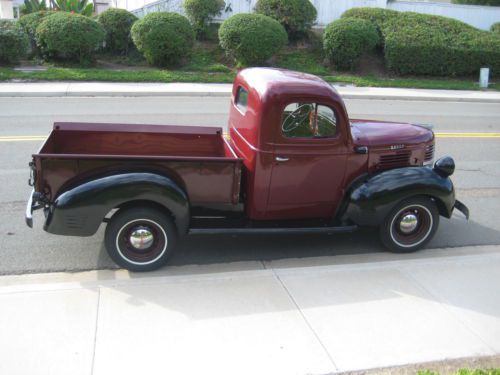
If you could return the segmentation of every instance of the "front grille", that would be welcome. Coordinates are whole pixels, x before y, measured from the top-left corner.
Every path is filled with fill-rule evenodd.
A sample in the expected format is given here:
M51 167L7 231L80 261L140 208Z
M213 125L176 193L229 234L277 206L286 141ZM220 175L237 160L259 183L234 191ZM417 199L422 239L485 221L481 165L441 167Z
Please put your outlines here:
M426 147L425 152L424 161L429 161L433 160L434 156L434 144L431 144Z
M378 166L379 169L389 169L408 166L409 164L411 151L403 151L396 154L381 155L380 160Z

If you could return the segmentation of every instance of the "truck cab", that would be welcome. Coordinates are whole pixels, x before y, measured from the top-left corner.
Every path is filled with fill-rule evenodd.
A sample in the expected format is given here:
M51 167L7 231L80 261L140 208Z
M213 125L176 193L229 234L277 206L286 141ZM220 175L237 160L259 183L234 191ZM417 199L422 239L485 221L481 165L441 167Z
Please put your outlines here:
M241 71L234 82L229 119L229 131L231 143L245 165L243 186L248 217L257 220L276 220L335 217L341 205L347 189L355 179L368 173L401 167L418 166L432 162L434 149L434 134L429 129L409 124L383 123L356 120L350 121L342 99L333 87L317 77L307 74L276 69L252 68Z
M320 78L304 73L268 68L249 68L239 72L234 82L230 103L228 133L224 135L223 129L199 126L57 123L39 152L32 155L30 184L34 187L26 211L26 223L32 227L34 210L43 209L45 216L44 230L57 235L91 236L106 223L105 245L109 255L117 264L134 271L152 270L165 265L178 239L188 234L241 233L307 233L352 231L361 226L377 226L381 240L390 251L410 253L426 245L437 231L440 216L450 218L455 207L469 217L468 208L457 200L451 180L455 165L451 157L443 157L433 164L435 135L428 127L411 124L349 119L344 103L334 88Z

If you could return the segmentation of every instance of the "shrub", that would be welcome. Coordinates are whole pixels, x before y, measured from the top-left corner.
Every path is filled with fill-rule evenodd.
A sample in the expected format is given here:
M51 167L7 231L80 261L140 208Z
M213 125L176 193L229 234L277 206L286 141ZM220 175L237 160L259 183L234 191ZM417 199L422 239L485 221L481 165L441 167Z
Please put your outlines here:
M433 75L444 76L467 75L477 73L481 67L487 66L491 68L492 75L500 74L500 38L492 33L476 30L463 33L452 34L426 27L417 28L409 26L387 35L385 43L385 57L388 67L392 70L401 74Z
M194 32L187 18L175 13L163 12L155 12L147 15L143 18L137 21L132 27L132 38L137 49L144 54L145 57L150 64L161 66L168 66L177 64L184 58L191 54L195 37Z
M309 0L258 0L255 8L256 12L270 17L276 20L282 24L291 39L296 39L302 36L310 30L316 20L317 14L316 8L314 6Z
M106 33L105 42L106 40L106 49L112 52L123 53L127 53L132 40L130 31L133 24L138 18L127 10L114 8L109 8L98 16L97 20L103 27Z
M81 63L91 61L96 50L102 45L105 34L104 30L100 24L91 18L76 14L64 12L57 12L49 17L45 17L36 29L36 38L37 44L45 58L56 58L79 61Z
M18 23L28 36L30 41L32 51L37 51L36 40L35 36L37 27L41 23L44 18L56 12L52 11L40 11L32 13L23 16L19 19Z
M500 0L452 0L451 3L458 4L478 5L496 6L500 6Z
M498 23L495 23L491 26L490 31L494 33L500 34L500 22L496 22Z
M14 21L6 20L0 20L0 62L11 63L17 62L22 57L26 54L28 47L28 38L26 34Z
M214 17L220 15L225 5L224 0L184 0L183 5L188 18L193 26L193 27L198 38L202 39L206 36L209 23Z
M379 42L379 35L374 25L367 20L354 18L343 18L329 24L326 28L323 37L323 43L325 52L327 56L334 65L340 69L351 69L357 66L362 55L367 52L373 50Z
M279 51L284 46L287 44L287 35L285 29L275 20L261 14L246 14L242 13L235 15L224 21L219 30L219 38L221 47L239 63L245 65L258 64L263 63Z
M422 14L411 12L398 12L365 8L357 8L344 13L343 17L349 16L369 20L375 24L382 34L385 59L388 67L393 71L404 74L448 76L476 74L481 66L487 66L491 68L493 75L500 74L500 36L495 34L477 29L462 22L445 17Z
M379 33L380 38L379 41L379 46L383 46L384 42L384 34L382 31L388 23L396 18L401 15L401 12L396 11L387 9L379 8L362 8L352 8L343 13L341 17L344 18L358 18L366 20L371 22L376 28Z

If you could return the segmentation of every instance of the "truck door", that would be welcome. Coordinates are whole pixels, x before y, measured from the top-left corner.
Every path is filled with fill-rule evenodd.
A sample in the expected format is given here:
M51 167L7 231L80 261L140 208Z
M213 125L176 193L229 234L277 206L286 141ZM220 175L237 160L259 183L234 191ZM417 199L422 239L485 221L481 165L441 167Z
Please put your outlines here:
M297 101L286 105L282 114L280 127L275 136L274 149L274 158L266 217L274 219L327 218L333 216L342 196L342 186L346 164L347 150L341 133L344 128L339 125L337 111L333 108L325 104Z

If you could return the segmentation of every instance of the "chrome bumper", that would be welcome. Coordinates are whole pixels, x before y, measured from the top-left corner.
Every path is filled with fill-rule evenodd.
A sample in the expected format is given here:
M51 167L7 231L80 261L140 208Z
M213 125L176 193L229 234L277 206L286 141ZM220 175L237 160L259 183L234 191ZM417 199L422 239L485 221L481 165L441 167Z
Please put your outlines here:
M26 208L25 215L25 221L28 227L32 228L33 226L33 215L32 217L33 209L33 201L34 189L32 189L29 198Z
M27 226L31 228L33 227L33 211L44 208L46 205L46 201L43 195L34 191L34 189L32 189L26 206L25 215L25 221Z

